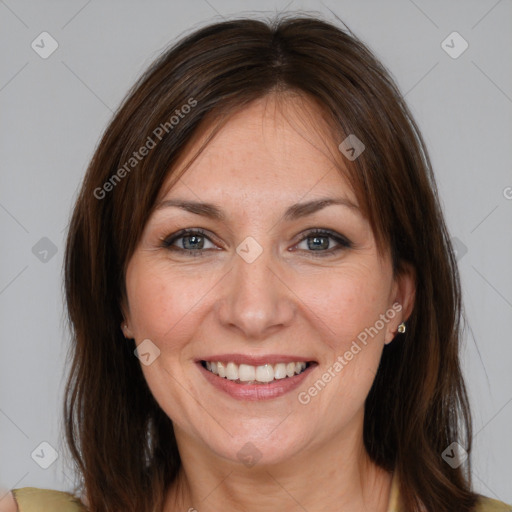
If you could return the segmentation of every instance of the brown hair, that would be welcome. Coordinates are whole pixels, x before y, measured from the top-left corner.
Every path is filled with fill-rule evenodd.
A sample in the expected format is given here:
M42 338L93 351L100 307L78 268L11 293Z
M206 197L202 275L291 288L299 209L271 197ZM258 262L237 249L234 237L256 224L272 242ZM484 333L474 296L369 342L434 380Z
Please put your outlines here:
M161 510L166 490L176 476L181 464L171 421L155 401L145 381L138 359L134 356L135 342L124 338L120 328L123 319L121 307L125 298L125 270L162 186L183 151L205 125L214 124L253 101L271 94L297 93L318 106L331 129L330 135L337 146L347 134L355 134L367 147L357 160L344 162L359 203L371 224L379 249L390 249L395 273L403 272L405 262L414 268L416 280L415 304L405 332L384 348L376 378L365 403L364 442L371 459L381 467L398 472L404 511L472 512L478 496L471 491L470 464L452 469L440 455L455 440L471 453L471 416L459 362L461 298L458 270L443 217L427 151L416 124L392 78L364 44L348 31L320 19L302 15L265 21L242 19L212 24L193 32L159 57L131 89L99 143L86 174L70 223L65 258L65 288L72 338L72 361L65 393L64 416L67 443L94 512L121 511L147 512ZM139 159L143 146L150 150Z

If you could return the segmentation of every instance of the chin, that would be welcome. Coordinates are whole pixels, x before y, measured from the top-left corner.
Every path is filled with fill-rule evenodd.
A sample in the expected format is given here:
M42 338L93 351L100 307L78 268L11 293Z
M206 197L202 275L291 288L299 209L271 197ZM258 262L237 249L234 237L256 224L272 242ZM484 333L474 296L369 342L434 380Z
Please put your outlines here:
M282 421L282 417L279 421L273 421L271 426L267 421L259 420L260 428L256 428L258 422L251 422L252 430L243 429L236 431L230 431L231 436L223 430L216 439L211 436L211 429L203 440L217 456L232 462L240 463L247 467L282 464L286 462L311 445L311 441L306 438L304 430L299 430L292 432L282 423L283 428L276 427Z

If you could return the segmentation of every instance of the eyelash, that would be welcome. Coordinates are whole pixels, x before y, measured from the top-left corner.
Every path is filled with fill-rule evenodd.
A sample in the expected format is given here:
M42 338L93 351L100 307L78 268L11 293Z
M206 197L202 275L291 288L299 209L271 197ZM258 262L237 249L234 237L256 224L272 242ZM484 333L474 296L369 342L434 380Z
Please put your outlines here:
M306 232L304 236L297 242L296 246L308 238L319 237L327 237L336 241L339 245L325 251L307 251L305 252L318 253L315 257L325 257L346 249L352 248L352 244L347 238L332 231L323 229L316 228ZM199 228L195 229L183 229L176 233L169 236L162 241L162 247L172 251L176 251L195 257L203 257L208 249L198 250L191 250L175 247L172 245L175 241L188 236L201 236L213 243L204 230Z

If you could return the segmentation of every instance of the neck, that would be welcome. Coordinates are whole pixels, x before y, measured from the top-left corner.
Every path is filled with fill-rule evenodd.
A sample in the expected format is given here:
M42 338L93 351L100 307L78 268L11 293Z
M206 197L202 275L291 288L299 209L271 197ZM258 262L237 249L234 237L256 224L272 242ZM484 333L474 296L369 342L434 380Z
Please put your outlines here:
M340 510L347 512L362 512L368 510L376 512L386 512L390 496L392 475L376 465L370 460L362 442L362 436L349 435L330 439L329 443L300 452L291 459L278 464L256 465L249 467L217 456L191 442L180 443L177 437L182 463L178 477L171 486L166 498L164 512L179 510L210 512L221 510L243 510L249 512L263 512L279 510L283 512L295 512L300 509L310 512Z

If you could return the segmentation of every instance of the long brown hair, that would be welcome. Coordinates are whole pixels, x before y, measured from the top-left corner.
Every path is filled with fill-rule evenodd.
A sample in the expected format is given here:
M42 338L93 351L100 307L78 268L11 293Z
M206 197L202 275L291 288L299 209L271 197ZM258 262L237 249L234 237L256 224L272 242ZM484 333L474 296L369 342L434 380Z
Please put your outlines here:
M230 114L269 94L297 93L316 105L331 128L330 137L337 146L348 134L355 134L367 148L356 160L345 159L346 171L359 202L372 227L379 250L390 249L395 274L402 272L406 262L414 268L416 277L415 307L407 323L407 332L385 347L378 372L365 404L364 442L369 455L378 466L398 472L404 511L472 512L478 496L471 491L470 463L453 469L442 459L442 452L454 441L471 453L471 416L458 358L461 316L461 294L457 267L441 210L432 169L421 134L391 76L368 48L347 30L315 17L303 16L281 16L269 21L241 19L212 24L193 32L160 56L134 85L104 133L89 166L72 215L65 254L65 290L72 338L71 365L65 392L64 415L66 440L91 507L95 512L148 512L161 510L167 486L176 478L181 464L171 421L157 404L146 383L138 359L134 356L135 340L125 340L120 329L125 291L125 270L164 182L173 172L173 166L205 124L217 130Z

